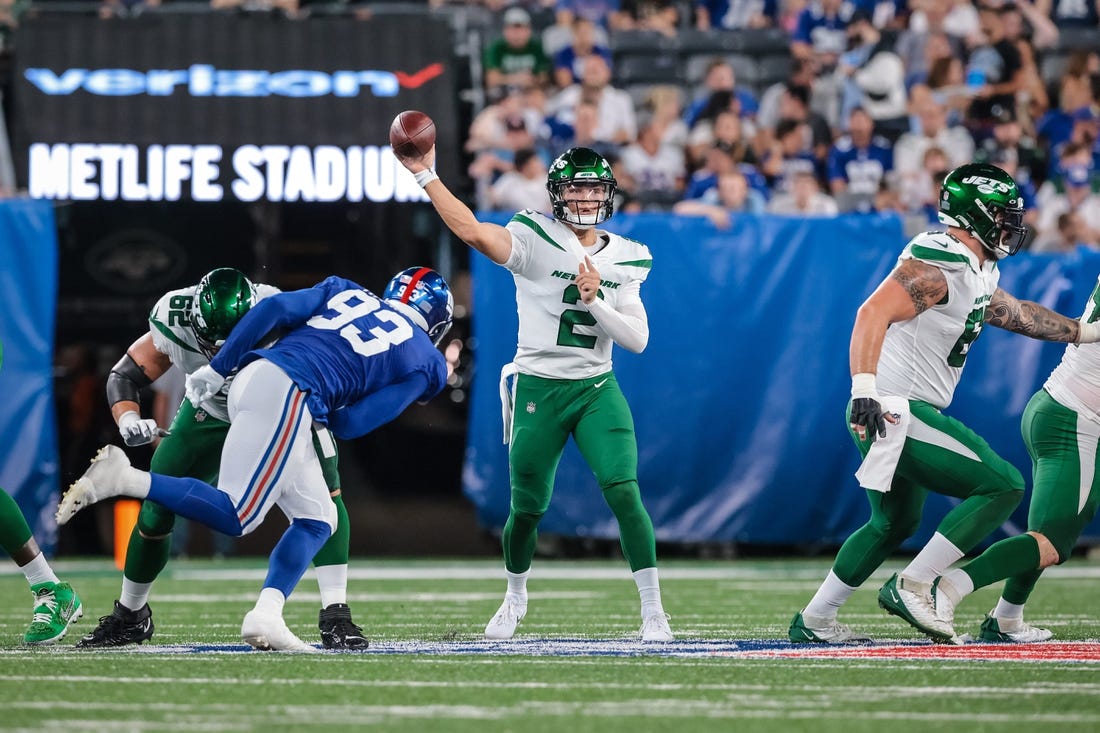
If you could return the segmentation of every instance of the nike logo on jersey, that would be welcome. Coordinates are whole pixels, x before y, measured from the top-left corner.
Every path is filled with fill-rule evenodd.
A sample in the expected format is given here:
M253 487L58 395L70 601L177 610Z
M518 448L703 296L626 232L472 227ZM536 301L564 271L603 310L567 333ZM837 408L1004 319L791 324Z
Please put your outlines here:
M608 378L605 378L605 379L599 382L593 384L593 387L597 389L603 386L608 380Z

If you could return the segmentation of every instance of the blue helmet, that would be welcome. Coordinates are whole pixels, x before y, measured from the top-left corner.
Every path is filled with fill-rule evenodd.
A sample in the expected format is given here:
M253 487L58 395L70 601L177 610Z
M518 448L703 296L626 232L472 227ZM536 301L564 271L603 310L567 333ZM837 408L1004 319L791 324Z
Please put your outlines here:
M437 346L452 325L454 305L454 300L449 287L442 276L431 268L423 267L411 267L396 274L388 283L383 294L383 299L411 318L416 324L422 328Z

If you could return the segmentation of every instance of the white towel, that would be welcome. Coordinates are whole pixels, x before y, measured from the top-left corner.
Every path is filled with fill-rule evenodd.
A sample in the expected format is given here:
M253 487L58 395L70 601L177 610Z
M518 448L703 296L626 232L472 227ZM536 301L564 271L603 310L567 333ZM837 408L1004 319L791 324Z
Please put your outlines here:
M515 386L510 387L507 380L518 373L518 367L513 363L509 363L502 367L499 385L499 391L502 408L503 430L503 442L506 446L510 441L512 426L514 402L513 390Z
M897 424L886 422L886 437L877 437L855 475L861 487L885 493L890 490L895 470L905 443L911 416L907 398L889 396L877 399L885 413L894 413L898 420Z

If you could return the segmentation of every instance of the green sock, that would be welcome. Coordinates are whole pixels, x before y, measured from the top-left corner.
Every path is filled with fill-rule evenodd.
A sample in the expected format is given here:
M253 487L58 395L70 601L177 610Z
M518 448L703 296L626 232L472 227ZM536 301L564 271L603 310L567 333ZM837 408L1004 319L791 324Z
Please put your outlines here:
M518 512L513 508L510 512L502 533L502 546L506 569L510 572L520 574L527 572L530 568L535 553L537 536L537 526L542 515L523 512Z
M895 550L899 542L869 522L852 534L842 545L833 563L833 572L844 584L858 588Z
M606 501L616 517L618 523L622 550L632 572L643 569L656 567L655 536L651 519L641 502L639 486L635 480L607 487L603 492Z
M1035 569L1020 573L1008 579L1001 596L1006 602L1021 606L1025 605L1034 587L1043 571L1039 569Z
M972 580L975 588L984 587L1000 580L1039 569L1040 556L1038 544L1034 537L1028 534L1024 534L997 542L986 550L978 557L961 568Z
M137 524L132 531L128 545L124 569L124 575L127 579L139 583L152 583L158 576L167 564L170 553L170 535L151 539L142 536Z
M11 557L31 539L32 533L26 520L15 500L6 491L0 490L0 544Z
M350 531L349 516L341 494L332 498L337 510L338 520L336 530L317 553L312 561L315 566L340 565L346 565L349 561Z

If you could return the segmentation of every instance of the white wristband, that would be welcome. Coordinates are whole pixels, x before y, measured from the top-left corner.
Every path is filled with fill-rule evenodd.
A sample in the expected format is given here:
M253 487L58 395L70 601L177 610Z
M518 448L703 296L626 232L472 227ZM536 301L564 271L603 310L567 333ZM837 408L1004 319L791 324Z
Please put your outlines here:
M852 376L851 398L877 398L878 395L875 383L876 375L873 373L858 373Z
M138 412L130 410L121 414L118 419L118 426L120 429L124 429L129 425L137 422L140 420L140 416Z
M440 179L435 171L431 169L425 169L414 174L414 177L416 181L422 188L432 181Z
M1079 320L1079 334L1076 343L1080 344L1089 343L1100 341L1100 322L1088 322L1084 320Z

